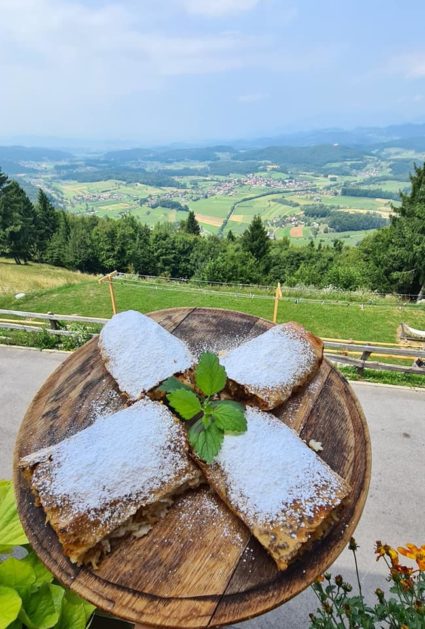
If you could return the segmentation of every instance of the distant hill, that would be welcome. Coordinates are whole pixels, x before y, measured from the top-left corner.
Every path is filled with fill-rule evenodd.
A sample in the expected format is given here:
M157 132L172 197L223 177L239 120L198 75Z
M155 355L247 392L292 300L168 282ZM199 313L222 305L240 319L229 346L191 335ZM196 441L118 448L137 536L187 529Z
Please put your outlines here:
M234 148L227 146L213 146L209 147L192 147L182 148L166 147L149 149L145 148L138 148L116 151L110 151L104 155L105 159L113 160L122 162L143 161L156 161L167 162L184 161L188 160L193 161L213 161L218 160L218 154L221 153L233 152Z
M415 124L408 124L392 125L384 127L361 127L349 130L337 128L322 129L284 134L248 140L232 141L234 148L242 148L276 146L309 146L321 144L329 144L358 145L391 144L395 141L399 142L398 146L405 148L410 148L410 144L419 138L425 138L425 123Z
M366 154L365 150L336 144L323 144L309 147L277 146L270 146L265 148L237 152L237 160L245 160L270 161L285 166L295 166L300 167L307 165L317 167L321 167L327 164L344 161L352 161L363 160Z
M33 161L37 162L44 161L52 161L67 160L74 156L70 153L65 151L40 147L12 146L0 146L0 164L7 161L10 162Z

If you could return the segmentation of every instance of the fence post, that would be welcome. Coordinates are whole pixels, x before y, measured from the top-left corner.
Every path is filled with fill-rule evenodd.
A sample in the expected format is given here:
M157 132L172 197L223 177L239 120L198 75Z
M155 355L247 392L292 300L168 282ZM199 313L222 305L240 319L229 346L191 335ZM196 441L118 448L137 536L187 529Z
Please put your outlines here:
M56 330L60 327L58 322L57 319L49 318L49 324L51 329ZM49 311L47 314L52 315L54 315L54 313Z
M273 323L276 323L277 321L278 307L279 299L281 299L283 295L282 296L282 292L280 282L278 282L275 293L274 307L273 318Z
M363 363L362 365L357 367L357 373L362 376L365 368L365 364L372 352L370 351L363 351L363 352L360 359Z
M117 314L116 302L114 290L113 285L113 277L119 272L115 271L114 271L109 274L99 279L99 283L101 283L108 280L109 290L113 315Z

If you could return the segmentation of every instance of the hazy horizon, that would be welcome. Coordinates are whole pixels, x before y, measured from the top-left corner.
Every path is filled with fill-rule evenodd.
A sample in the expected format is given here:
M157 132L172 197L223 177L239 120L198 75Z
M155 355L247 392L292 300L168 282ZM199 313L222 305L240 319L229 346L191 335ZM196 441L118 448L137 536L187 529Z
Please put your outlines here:
M386 2L384 11L380 2L323 0L318 7L307 0L119 0L1 0L0 47L1 86L0 111L0 141L28 138L40 138L70 142L128 146L179 143L196 144L262 137L316 129L382 126L425 121L425 44L423 38L425 4L418 0Z

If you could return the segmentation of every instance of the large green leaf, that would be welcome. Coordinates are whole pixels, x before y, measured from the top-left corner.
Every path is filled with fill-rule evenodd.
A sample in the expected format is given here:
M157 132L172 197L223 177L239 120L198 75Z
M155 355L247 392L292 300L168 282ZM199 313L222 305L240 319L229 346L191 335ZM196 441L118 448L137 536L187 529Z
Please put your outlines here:
M0 629L6 629L9 625L15 621L18 616L22 603L21 599L17 592L13 588L2 586L0 586Z
M201 354L199 362L195 370L195 379L197 387L207 396L209 396L219 392L224 388L227 379L224 367L220 365L218 358L214 353L209 352L205 352Z
M35 585L39 586L44 583L51 583L53 580L53 576L47 569L37 556L33 550L32 550L19 562L29 565L35 573Z
M8 491L11 484L11 481L9 480L0 480L0 505L2 501L7 492Z
M23 600L23 606L18 616L29 629L49 629L55 626L59 619L60 615L62 599L65 591L60 586L44 583L36 592L30 593L25 593Z
M36 576L31 566L22 560L12 557L0 563L0 585L10 587L16 590L20 594L31 587L36 582Z
M71 591L66 591L63 601L61 617L58 624L55 629L68 629L72 627L72 629L85 629L90 618L95 610L94 606L79 597Z
M4 552L15 546L20 545L28 544L28 540L24 532L18 516L15 497L12 484L9 480L7 490L5 490L4 480L2 484L0 495L0 552Z

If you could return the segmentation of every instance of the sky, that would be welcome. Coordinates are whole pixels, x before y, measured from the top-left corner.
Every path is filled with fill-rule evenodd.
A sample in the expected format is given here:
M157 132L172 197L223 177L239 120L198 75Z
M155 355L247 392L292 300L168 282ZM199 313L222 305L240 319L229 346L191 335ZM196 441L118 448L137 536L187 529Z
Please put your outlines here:
M223 0L0 0L0 138L51 137L102 140L122 140L137 144L206 141L257 137L324 127L353 127L408 122L425 122L425 0Z

